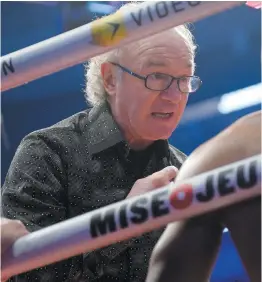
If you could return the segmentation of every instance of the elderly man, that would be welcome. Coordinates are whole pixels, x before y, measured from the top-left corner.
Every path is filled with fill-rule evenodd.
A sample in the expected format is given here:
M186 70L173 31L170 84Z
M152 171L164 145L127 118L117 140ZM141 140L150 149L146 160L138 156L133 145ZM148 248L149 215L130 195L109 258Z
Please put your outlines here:
M31 133L23 139L10 166L3 188L3 217L21 220L31 232L39 229L113 203L160 187L174 179L176 175L175 167L179 169L186 157L180 151L168 144L168 139L177 126L184 111L190 93L195 92L202 82L194 73L194 54L195 48L191 34L185 26L180 26L149 38L144 39L91 60L87 70L87 100L93 105L92 109L77 114L51 127ZM145 281L151 251L163 231L158 230L135 239L79 256L17 276L13 281L55 281L128 281L132 282Z
M146 282L173 282L208 281L211 273L214 262L218 252L221 240L223 227L226 226L229 230L234 243L252 282L261 282L261 196L250 200L245 201L203 216L193 218L186 221L169 224L164 233L156 245L152 256L148 276ZM205 172L261 153L261 112L256 112L240 119L228 128L203 145L193 152L184 164L177 177L176 181L187 179Z

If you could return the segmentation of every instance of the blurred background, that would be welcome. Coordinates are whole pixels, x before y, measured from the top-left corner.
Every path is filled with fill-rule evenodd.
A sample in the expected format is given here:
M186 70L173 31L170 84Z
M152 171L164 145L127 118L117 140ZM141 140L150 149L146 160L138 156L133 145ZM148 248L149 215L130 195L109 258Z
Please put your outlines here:
M262 88L261 79L261 11L242 6L202 20L192 25L192 31L199 47L196 55L197 71L203 82L201 89L190 97L188 105L181 123L170 139L171 143L188 155L199 145L212 137L243 115L260 109ZM35 81L17 88L2 93L1 130L1 165L2 185L9 166L17 147L24 136L32 131L49 126L77 112L84 110L88 106L85 101L83 91L85 83L83 65L79 65ZM119 1L47 2L5 2L1 1L1 56L39 42L87 23L97 18L115 11L123 2ZM220 254L214 269L211 282L240 282L249 281L228 232L225 232Z

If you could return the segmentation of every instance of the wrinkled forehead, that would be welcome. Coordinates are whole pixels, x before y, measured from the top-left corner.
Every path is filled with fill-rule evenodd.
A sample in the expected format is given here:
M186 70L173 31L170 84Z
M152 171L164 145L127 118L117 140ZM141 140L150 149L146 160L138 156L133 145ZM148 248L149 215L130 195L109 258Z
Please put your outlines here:
M172 64L179 64L184 67L193 68L194 66L194 56L192 48L186 40L174 29L143 39L128 45L123 52L122 62L129 65L135 62L136 66L140 66L142 68L159 67L163 67Z

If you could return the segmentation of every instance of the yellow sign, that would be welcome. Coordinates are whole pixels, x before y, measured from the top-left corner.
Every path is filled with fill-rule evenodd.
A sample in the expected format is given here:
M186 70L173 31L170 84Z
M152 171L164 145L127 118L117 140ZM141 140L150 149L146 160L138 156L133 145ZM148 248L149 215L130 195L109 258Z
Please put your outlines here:
M127 33L126 28L124 23L124 19L122 14L118 12L112 15L102 18L91 23L91 31L93 39L93 44L105 47L114 45L121 41L122 39L126 37Z

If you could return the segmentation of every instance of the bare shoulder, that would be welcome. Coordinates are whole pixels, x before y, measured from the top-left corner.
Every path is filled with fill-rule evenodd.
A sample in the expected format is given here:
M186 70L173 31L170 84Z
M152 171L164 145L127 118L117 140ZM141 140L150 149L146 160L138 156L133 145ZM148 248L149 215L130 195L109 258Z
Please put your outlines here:
M242 117L228 127L213 138L200 146L190 155L182 167L177 178L177 180L191 177L227 164L233 162L241 160L261 153L261 111L259 111Z

